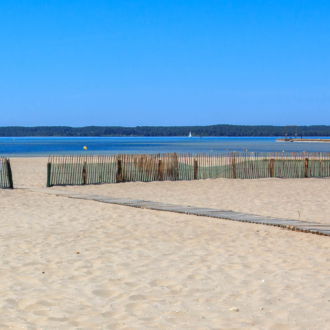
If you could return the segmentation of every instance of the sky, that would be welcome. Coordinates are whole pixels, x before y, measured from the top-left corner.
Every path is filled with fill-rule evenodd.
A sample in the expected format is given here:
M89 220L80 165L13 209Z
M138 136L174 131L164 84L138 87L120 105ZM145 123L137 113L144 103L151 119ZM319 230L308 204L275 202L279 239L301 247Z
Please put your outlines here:
M136 0L132 1L42 0L0 1L0 126L86 126L90 125L119 126L173 126L227 124L258 125L330 125L330 1L291 0L229 1Z

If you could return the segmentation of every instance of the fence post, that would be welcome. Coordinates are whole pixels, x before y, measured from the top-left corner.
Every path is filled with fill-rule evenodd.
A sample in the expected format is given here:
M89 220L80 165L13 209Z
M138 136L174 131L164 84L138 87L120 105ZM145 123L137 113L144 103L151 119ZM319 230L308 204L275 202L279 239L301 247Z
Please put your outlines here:
M158 165L158 180L161 181L162 181L163 173L163 167L162 160L159 160Z
M198 167L198 163L197 159L194 159L194 180L197 180Z
M309 163L309 159L307 158L305 158L305 178L309 177L308 176L308 171Z
M47 182L46 187L51 187L51 163L47 163Z
M173 167L174 171L173 172L174 180L178 180L179 179L178 166L178 160L177 153L174 153L172 154L173 158Z
M83 184L86 184L87 182L87 173L86 171L87 165L85 161L83 164Z
M123 182L122 181L122 166L121 161L119 158L117 161L117 174L116 179L117 183Z
M270 169L270 177L274 177L274 159L270 159L270 165L269 163Z
M232 160L233 174L233 178L236 179L236 170L235 159L235 155L234 155Z
M10 161L8 158L6 161L8 175L9 187L9 188L13 189L14 188L13 185L13 181L11 168Z

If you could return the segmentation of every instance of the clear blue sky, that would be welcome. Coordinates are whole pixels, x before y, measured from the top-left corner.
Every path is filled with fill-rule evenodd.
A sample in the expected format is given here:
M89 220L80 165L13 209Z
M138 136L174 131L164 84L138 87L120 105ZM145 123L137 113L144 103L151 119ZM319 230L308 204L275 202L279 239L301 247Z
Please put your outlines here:
M0 13L0 126L68 125L73 126L98 125L116 125L127 126L150 125L267 124L275 125L296 124L330 124L330 0L220 1L199 0L135 1L34 0L2 1Z

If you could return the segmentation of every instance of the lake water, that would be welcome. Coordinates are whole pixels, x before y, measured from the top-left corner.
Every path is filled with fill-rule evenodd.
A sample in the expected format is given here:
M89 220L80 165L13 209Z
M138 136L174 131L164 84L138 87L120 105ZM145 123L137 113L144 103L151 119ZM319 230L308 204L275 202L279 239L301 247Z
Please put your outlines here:
M68 137L33 137L29 138L0 138L0 156L7 156L11 157L24 156L33 157L38 156L78 154L107 154L128 153L132 154L151 153L210 153L212 149L212 153L241 152L246 149L250 152L282 152L283 150L287 152L330 152L330 143L300 143L276 142L276 138L270 137L265 138L259 137L245 138L229 137L206 137L202 138L174 137L99 137L74 138ZM83 150L85 145L88 150Z

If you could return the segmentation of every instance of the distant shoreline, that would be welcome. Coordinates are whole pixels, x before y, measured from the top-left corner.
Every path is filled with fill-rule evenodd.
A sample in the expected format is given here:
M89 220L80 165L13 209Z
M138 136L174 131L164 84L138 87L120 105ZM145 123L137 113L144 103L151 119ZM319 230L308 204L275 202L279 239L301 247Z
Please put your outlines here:
M93 137L188 137L191 132L192 137L275 137L279 138L296 134L305 137L330 137L330 126L323 125L299 126L295 129L288 128L284 126L258 125L246 126L248 125L236 125L218 124L220 125L198 126L140 126L132 127L110 126L88 126L84 127L52 126L23 127L17 126L0 127L0 137Z
M169 136L146 136L136 135L132 136L122 135L118 135L106 136L108 135L96 136L89 135L83 136L78 136L56 135L49 136L45 135L25 135L17 136L19 135L7 136L0 136L0 140L2 138L14 138L12 139L19 138L78 138L76 139L83 138L142 138L189 138L187 139L213 138L266 138L264 139L271 138L276 139L277 142L330 142L330 133L329 135L319 136L307 136L302 139L286 139L281 136L266 136L260 135L262 136L254 135L248 136L225 135L203 136L194 136L190 137L185 135Z

